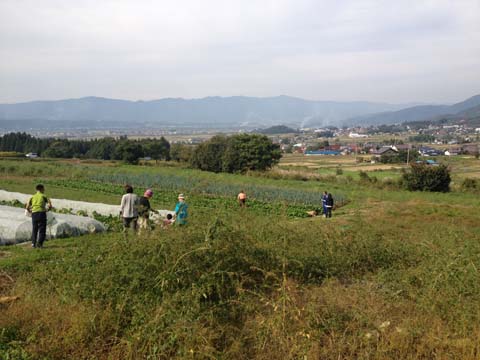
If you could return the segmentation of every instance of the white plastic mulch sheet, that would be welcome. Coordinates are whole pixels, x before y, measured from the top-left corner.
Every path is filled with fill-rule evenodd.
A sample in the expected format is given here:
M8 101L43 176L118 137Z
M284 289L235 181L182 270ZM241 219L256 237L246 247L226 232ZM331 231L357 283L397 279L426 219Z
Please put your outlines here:
M100 203L93 203L80 201L76 201L64 199L50 199L54 208L71 210L72 213L84 212L90 216L92 216L94 212L106 216L112 215L114 216L118 216L120 211L120 206L121 196L118 201L119 205L112 205ZM29 200L32 195L30 195L14 192L9 192L4 190L0 190L0 201L12 201L17 200L25 204ZM167 214L173 214L173 212L168 210L158 210L158 215L162 218L166 217ZM152 216L152 220L156 220L156 216Z
M105 231L105 226L98 221L88 217L51 213L47 213L47 239L76 236L92 233L97 233ZM20 243L21 242L30 241L32 233L32 227L31 218L25 215L25 211L20 208L5 206L0 206L0 245Z
M80 201L76 201L64 199L51 199L52 204L54 208L59 209L64 209L71 210L73 213L84 212L91 216L95 212L101 215L109 216L110 215L114 215L118 216L119 212L120 206L97 203L92 203ZM30 198L33 194L31 195L14 192L9 192L4 190L0 190L0 201L12 201L17 200L25 204ZM119 201L120 204L120 198Z

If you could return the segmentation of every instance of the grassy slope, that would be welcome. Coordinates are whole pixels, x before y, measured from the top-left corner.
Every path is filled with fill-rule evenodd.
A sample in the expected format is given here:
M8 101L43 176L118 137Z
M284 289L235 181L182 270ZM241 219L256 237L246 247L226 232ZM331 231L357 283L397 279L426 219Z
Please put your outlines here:
M338 210L329 222L322 218L294 220L274 216L266 217L250 212L224 211L220 208L195 212L188 228L157 232L139 239L123 240L117 233L50 241L42 253L21 245L0 249L0 292L20 296L20 300L0 308L0 355L16 358L136 358L147 356L162 358L309 358L477 358L479 353L480 317L480 227L478 198L462 193L435 194L380 190L355 184L346 185L208 174L188 170L162 168L159 173L179 173L218 182L236 182L240 186L251 182L288 188L323 189L340 189L352 200L349 205ZM38 174L29 166L20 165L15 172L27 172L21 178L0 180L1 188L26 191ZM117 195L81 191L81 200L117 202ZM85 174L81 165L71 167L52 165L48 175ZM49 187L52 196L77 198L80 194L62 187ZM121 167L103 171L135 172L137 168Z

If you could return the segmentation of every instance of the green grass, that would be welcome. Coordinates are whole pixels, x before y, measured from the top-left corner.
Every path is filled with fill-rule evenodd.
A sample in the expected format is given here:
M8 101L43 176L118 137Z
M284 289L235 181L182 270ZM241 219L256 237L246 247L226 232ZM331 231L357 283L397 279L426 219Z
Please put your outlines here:
M120 358L277 359L353 359L478 358L480 329L480 230L478 198L467 193L415 193L391 189L381 189L360 182L277 180L260 177L204 173L180 168L141 168L126 166L104 167L97 165L59 165L49 164L52 174L39 176L34 167L30 175L13 180L15 172L0 180L1 188L26 187L40 177L51 182L46 189L56 196L77 193L86 201L111 200L113 204L120 198L115 186L107 184L105 190L70 189L55 185L54 181L88 181L93 174L131 174L139 179L146 174L197 179L199 183L252 186L309 192L326 188L343 193L351 202L336 211L332 219L315 218L307 219L289 218L285 212L271 213L252 208L245 211L216 202L208 206L193 206L189 225L183 228L157 229L151 234L124 240L119 232L48 241L43 251L35 251L26 246L0 247L0 295L20 296L19 300L0 307L0 358L49 359L79 358L112 359ZM192 195L192 205L209 197L196 190ZM159 189L156 201L170 203L170 198ZM16 164L18 172L27 171L27 163ZM75 170L81 175L69 176Z

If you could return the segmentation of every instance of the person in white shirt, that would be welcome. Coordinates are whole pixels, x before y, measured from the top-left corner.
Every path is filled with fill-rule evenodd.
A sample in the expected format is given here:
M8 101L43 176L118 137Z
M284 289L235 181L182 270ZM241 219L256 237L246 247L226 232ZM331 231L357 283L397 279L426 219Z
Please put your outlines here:
M123 231L126 237L129 228L132 228L134 234L137 230L138 210L138 196L133 193L133 187L130 185L125 185L125 192L127 193L122 196L120 214L121 218L122 216L124 230Z

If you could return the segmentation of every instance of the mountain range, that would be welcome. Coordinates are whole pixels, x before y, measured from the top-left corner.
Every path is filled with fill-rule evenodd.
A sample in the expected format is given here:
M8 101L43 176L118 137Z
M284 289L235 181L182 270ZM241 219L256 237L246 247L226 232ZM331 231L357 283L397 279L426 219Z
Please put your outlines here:
M480 116L480 95L474 96L464 101L451 105L421 105L380 103L356 101L352 102L315 101L282 95L262 98L241 96L225 97L209 97L198 99L169 98L147 101L133 101L94 97L49 101L38 101L10 104L0 104L0 129L45 128L103 128L144 127L243 128L257 128L283 124L294 128L305 127L318 127L328 125L340 126L345 125L364 125L387 124L434 119L444 116Z
M390 124L419 121L434 121L443 118L471 118L480 116L480 95L476 95L461 102L450 105L425 105L410 107L396 111L383 112L375 114L356 117L349 119L346 123L354 125L366 124L371 125Z
M226 127L264 127L283 124L297 128L307 126L337 125L352 117L402 109L409 105L366 102L313 101L287 96L268 97L264 98L238 96L232 97L208 97L200 99L167 98L149 101L132 101L93 97L52 101L39 101L11 104L0 104L0 126L8 126L10 121L14 121L16 126L23 124L33 125L37 123L45 127L52 126L77 127L83 124L93 127L137 126L141 125L156 127L160 126L217 128Z

